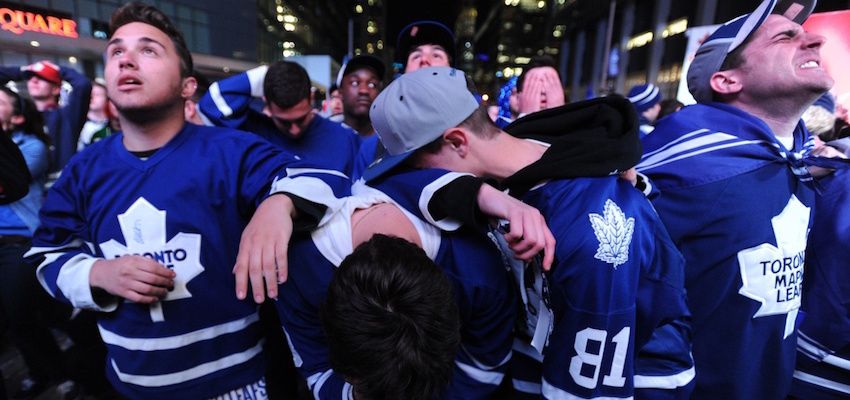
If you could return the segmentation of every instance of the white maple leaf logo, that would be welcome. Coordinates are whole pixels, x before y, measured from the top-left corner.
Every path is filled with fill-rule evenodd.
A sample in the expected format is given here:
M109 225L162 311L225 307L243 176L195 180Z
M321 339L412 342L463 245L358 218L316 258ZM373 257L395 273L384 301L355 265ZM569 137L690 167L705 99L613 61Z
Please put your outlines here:
M602 217L598 214L589 214L590 221L599 244L595 258L608 263L613 264L614 268L625 263L629 258L629 247L633 236L634 228L634 218L631 217L627 218L619 206L610 199L605 202Z
M753 318L774 315L787 314L783 337L787 338L793 332L797 315L801 304L801 293L810 208L801 203L797 197L792 195L782 212L771 219L777 246L767 243L739 251L738 255L742 284L739 294L762 303Z
M100 244L101 249L106 259L113 259L125 255L140 255L151 258L176 272L173 289L162 300L151 304L151 317L154 322L161 322L165 320L162 311L162 302L193 297L186 287L189 282L205 270L200 261L201 235L180 232L170 240L166 242L166 212L157 209L144 198L140 196L126 212L118 216L119 224L126 242L126 246L113 239Z

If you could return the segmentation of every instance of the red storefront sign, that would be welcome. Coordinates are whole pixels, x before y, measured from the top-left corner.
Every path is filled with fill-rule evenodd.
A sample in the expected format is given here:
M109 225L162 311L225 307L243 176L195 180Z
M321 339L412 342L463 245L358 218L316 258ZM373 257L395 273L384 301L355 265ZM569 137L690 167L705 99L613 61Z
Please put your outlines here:
M78 38L78 33L76 30L76 23L73 19L60 18L53 16L47 16L37 13L11 9L12 8L0 8L0 29L17 34L21 34L26 31L48 34L71 38Z

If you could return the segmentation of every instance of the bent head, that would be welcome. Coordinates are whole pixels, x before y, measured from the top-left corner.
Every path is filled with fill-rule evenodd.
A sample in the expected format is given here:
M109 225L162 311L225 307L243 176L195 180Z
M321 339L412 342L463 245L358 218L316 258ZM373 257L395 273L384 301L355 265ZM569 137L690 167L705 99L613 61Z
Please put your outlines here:
M460 339L460 322L452 284L439 267L418 247L402 239L376 234L368 241L360 245L341 264L335 273L320 311L322 323L328 340L330 366L353 385L357 399L403 399L426 400L448 384L454 365L454 359Z
M270 65L265 77L263 87L265 101L274 124L282 134L292 139L296 139L301 137L313 119L312 106L313 95L312 90L312 84L308 73L301 65L288 61L278 61Z

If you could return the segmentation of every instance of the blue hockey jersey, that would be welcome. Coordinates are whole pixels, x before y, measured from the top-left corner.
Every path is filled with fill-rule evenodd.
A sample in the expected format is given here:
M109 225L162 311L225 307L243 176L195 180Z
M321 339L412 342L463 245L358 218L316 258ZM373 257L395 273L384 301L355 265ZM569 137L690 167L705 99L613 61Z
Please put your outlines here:
M354 167L354 161L362 140L355 131L340 124L315 115L301 136L297 140L286 137L268 116L252 108L252 103L262 95L263 82L267 68L263 66L213 83L206 94L199 100L198 106L206 123L217 126L229 127L254 133L293 154L313 164L343 172L350 177Z
M352 174L352 180L355 181L359 179L368 167L381 153L384 149L377 134L363 139L355 159Z
M813 224L810 231L805 261L805 278L803 284L801 312L804 316L798 332L796 365L791 392L792 396L799 399L850 399L850 290L848 286L850 275L847 265L850 253L845 241L850 223L850 210L847 206L850 199L850 171L841 170L818 181L824 186L817 193Z
M556 238L556 263L547 274L549 301L554 319L551 334L542 355L528 342L534 338L518 338L513 357L522 361L511 366L517 396L541 394L548 398L632 398L652 398L657 395L686 397L694 375L693 362L690 355L690 328L683 287L683 259L670 240L658 217L642 193L616 176L554 180L533 187L520 199L540 210ZM400 171L369 184L390 187L399 192L394 198L429 222L447 230L456 229L460 223L458 219L434 217L429 210L430 201L440 189L464 174L433 169Z
M483 236L465 231L441 234L436 228L406 213L418 231L426 254L439 265L453 283L461 320L461 345L455 360L455 368L448 387L439 397L445 399L485 399L490 397L504 377L511 354L512 330L515 313L513 293L497 249L491 241ZM289 279L280 286L280 295L276 304L296 364L316 399L348 399L352 387L329 367L327 344L319 318L319 308L336 268L353 249L351 241L351 215L355 209L382 202L393 202L388 196L373 189L361 187L329 221L311 234L301 234L295 237L289 250L290 264Z
M694 399L784 399L791 384L797 340L795 325L800 306L806 239L814 197L813 182L803 161L810 146L806 129L800 124L794 133L794 152L779 143L766 123L738 109L721 103L707 103L690 106L660 121L653 133L643 138L644 156L637 169L651 178L661 194L653 202L675 243L686 259L685 280L693 322L693 352L697 370Z
M570 394L584 398L606 396L625 399L632 395L632 389L655 388L676 390L689 384L694 373L690 358L689 329L682 285L683 259L670 240L658 217L643 195L628 183L615 176L604 178L581 178L552 181L532 190L522 197L523 201L538 208L545 217L555 237L560 239L556 245L556 263L549 274L555 325L543 362L543 393L551 399ZM655 331L671 321L680 323L667 336ZM655 333L665 341L655 342L656 350L646 347ZM634 382L629 374L634 370ZM562 373L568 367L569 374Z
M267 196L274 180L274 191L284 191L322 205L324 196L333 191L343 196L348 190L347 179L336 171L297 168L305 165L261 139L231 129L204 127L188 124L171 140L147 159L141 159L124 149L121 133L109 137L77 154L49 193L40 214L41 226L34 235L34 246L27 256L44 261L38 268L38 279L53 297L76 307L99 310L98 326L108 350L107 377L122 394L133 399L208 399L258 381L265 373L262 333L258 322L257 307L250 298L242 302L233 295L235 281L231 271L236 259L241 233L259 202ZM95 261L136 254L152 258L176 272L175 287L163 300L149 305L129 302L103 292L95 294L89 284L89 272ZM296 171L310 183L301 187ZM317 189L324 181L332 184Z

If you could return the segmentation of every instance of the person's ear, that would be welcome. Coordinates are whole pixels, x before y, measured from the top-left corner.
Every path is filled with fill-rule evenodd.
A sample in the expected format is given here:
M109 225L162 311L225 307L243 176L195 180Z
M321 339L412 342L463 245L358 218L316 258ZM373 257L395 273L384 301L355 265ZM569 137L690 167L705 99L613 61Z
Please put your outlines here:
M736 69L731 69L733 70L720 71L713 74L710 79L710 86L714 92L724 95L731 95L740 92L742 89L741 77Z
M194 101L190 100L185 100L184 103L184 116L187 121L190 121L196 114L196 104Z
M459 156L464 157L469 153L469 142L470 138L467 132L463 128L455 127L444 132L443 137L445 143L448 148L458 154Z
M191 98L194 94L197 88L197 80L193 77L190 76L183 79L181 91L181 96L183 99L187 99Z

